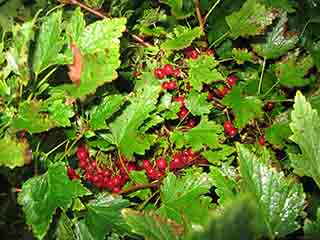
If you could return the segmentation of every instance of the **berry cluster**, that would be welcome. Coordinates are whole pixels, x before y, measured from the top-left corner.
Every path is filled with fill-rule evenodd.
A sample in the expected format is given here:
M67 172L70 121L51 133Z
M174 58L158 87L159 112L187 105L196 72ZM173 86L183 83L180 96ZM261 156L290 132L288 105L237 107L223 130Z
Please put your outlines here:
M187 108L185 106L185 97L183 96L176 96L171 100L174 102L178 102L180 105L180 109L178 113L178 116L180 120L183 120L187 116L189 112ZM187 123L187 127L192 128L196 126L197 124L197 123L196 119L192 118L189 118Z
M87 149L84 145L79 145L76 151L76 156L78 160L78 165L83 179L95 186L95 187L108 190L114 193L119 193L130 178L130 171L145 170L150 181L159 180L164 177L167 170L174 171L190 166L194 164L207 163L207 160L205 159L198 153L193 152L191 148L184 151L180 151L173 154L170 164L168 165L165 158L161 157L156 160L154 165L148 160L142 160L142 166L137 165L133 162L128 162L122 157L115 162L115 166L111 168L99 166L95 160L93 160L89 157L89 153ZM67 174L71 180L80 179L80 176L75 169L69 166L67 170Z
M236 136L238 132L237 127L236 129L231 121L225 121L224 124L224 130L226 135L232 138Z
M181 76L181 72L179 68L172 68L174 67L170 64L165 64L163 68L158 68L154 70L154 76L160 80L164 79L164 77L169 77L171 76L177 79ZM172 80L173 81L167 81L162 83L162 88L169 91L174 90L177 88L177 82Z

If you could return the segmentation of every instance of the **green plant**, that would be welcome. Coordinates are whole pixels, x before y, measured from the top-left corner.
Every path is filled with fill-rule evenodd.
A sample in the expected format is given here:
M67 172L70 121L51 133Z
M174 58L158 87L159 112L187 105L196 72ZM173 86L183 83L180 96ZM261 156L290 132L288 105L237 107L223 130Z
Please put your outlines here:
M160 1L96 0L85 1L71 0L35 1L27 5L19 1L3 1L0 5L0 33L0 173L7 180L5 194L16 200L24 214L3 212L4 226L21 230L7 232L8 238L15 238L24 233L24 224L15 222L16 218L25 220L35 238L40 239L204 239L273 239L302 237L316 239L320 236L319 227L320 148L319 103L320 32L318 27L320 7L317 1L266 0L214 1L164 0ZM18 206L9 198L5 204Z

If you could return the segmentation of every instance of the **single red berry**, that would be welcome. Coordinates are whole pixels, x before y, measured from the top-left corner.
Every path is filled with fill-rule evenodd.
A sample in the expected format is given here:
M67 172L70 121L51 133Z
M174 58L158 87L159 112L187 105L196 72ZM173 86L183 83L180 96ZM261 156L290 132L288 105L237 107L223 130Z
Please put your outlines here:
M228 136L232 138L236 136L238 132L237 128L232 127L231 129L230 129L226 132Z
M199 52L197 50L193 50L191 53L190 57L193 59L197 59L199 55Z
M154 70L154 76L159 79L161 80L162 79L165 77L165 74L163 70L164 69L158 68Z
M170 64L165 64L163 68L163 71L166 76L171 76L173 74L174 70L172 65Z
M234 128L233 123L230 121L225 121L224 124L224 130L227 131L232 130L230 129Z
M193 50L191 47L188 47L183 50L185 57L190 58L191 58L191 57Z
M107 168L105 168L104 170L103 168L102 174L104 178L110 177L112 174L112 173L111 169Z
M182 168L183 167L183 163L181 159L182 158L174 157L171 161L169 165L170 172L171 171L172 171L176 169Z
M265 104L264 108L266 112L267 111L272 111L274 107L274 106L273 102L269 101Z
M233 86L237 84L238 78L238 77L234 75L231 75L227 77L227 83L231 86Z
M161 86L162 86L162 89L167 90L169 89L169 82L163 82Z
M72 180L75 179L79 179L80 178L78 174L76 173L75 169L74 169L70 167L67 168L67 173L68 177Z
M223 96L227 95L230 91L231 89L229 87L225 86L224 87L222 90L222 94Z
M137 168L137 167L135 163L131 162L127 164L127 170L130 172L138 169Z
M166 160L162 157L160 158L156 161L156 166L157 166L159 170L163 171L167 168L167 164Z
M187 126L190 128L192 128L196 126L197 124L197 123L196 119L192 118L188 120Z
M189 111L188 112L188 108L187 110L184 106L183 109L182 107L178 113L179 118L182 119L186 117L187 116Z
M121 192L121 188L117 186L116 186L112 188L112 192L114 193L118 193Z
M86 180L91 182L93 177L93 176L90 172L86 172L85 177Z
M146 169L146 174L147 172L148 177L152 177L155 176L155 175L157 172L155 168L151 167Z
M258 143L262 146L266 144L266 140L264 136L260 136L258 140Z
M82 169L86 169L88 165L87 161L85 160L80 160L79 163L79 167Z
M179 68L175 68L173 71L172 76L177 79L177 78L181 77L181 72Z
M111 185L115 187L116 186L120 186L122 183L122 177L119 175L114 176L111 180Z
M168 83L167 90L173 90L177 88L177 84L176 81L169 81Z
M89 154L85 146L84 145L80 145L80 147L79 145L76 151L76 154L77 158L81 161L86 161L88 159L89 155Z
M143 168L146 170L150 168L152 168L152 166L149 160L143 160Z
M184 96L177 96L173 98L173 101L176 102L180 103L180 107L184 107L185 105L185 100Z
M95 169L97 168L97 164L95 160L91 161L90 162L90 166Z
M214 51L212 49L208 49L207 52L208 57L209 56L213 56L214 55Z
M207 96L207 100L210 101L212 101L214 97L213 93L210 91L209 91Z

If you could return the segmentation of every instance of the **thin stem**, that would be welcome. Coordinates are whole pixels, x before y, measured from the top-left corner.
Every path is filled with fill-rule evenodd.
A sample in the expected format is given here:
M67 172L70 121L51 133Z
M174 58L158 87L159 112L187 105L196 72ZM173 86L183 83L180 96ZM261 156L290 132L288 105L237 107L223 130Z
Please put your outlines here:
M63 141L63 142L59 144L48 152L46 153L45 154L45 158L49 157L48 156L59 148L67 142L69 140L67 140Z
M159 183L159 181L155 181L157 182L147 183L149 184L143 184L135 185L129 188L123 190L118 193L119 194L128 194L135 191L143 189L150 188L157 186Z
M274 88L280 83L280 80L279 80L266 92L263 96L264 99L273 89Z
M148 198L138 207L138 210L142 210L145 206L155 195L159 193L159 190L156 191Z
M200 8L200 4L199 0L194 0L196 12L197 18L198 19L200 28L203 33L204 31L204 23L201 13Z
M80 137L78 137L71 145L65 152L62 157L57 161L59 161L63 160L69 153L75 144L79 141Z
M117 148L118 158L120 162L122 168L124 169L130 180L134 181L131 176L130 173L127 168L122 159L122 156L121 156L119 148Z
M260 95L261 91L262 83L265 69L266 63L266 58L264 58L262 67L262 71L260 77L258 89L258 93L256 94Z
M230 61L234 60L233 56L232 58L223 59L218 61L218 63L227 62L225 61Z
M225 33L212 43L209 47L210 48L211 48L216 45L221 41L225 39L229 34L229 31Z
M205 24L209 16L216 7L221 1L222 0L217 0L214 5L213 5L205 16L203 20L204 24Z

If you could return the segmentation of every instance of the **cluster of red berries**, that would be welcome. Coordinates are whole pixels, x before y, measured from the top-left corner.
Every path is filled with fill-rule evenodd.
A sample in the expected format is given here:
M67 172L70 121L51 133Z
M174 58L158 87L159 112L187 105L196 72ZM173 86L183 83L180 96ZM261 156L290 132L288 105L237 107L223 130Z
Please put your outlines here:
M183 50L184 55L186 58L197 59L199 57L200 53L199 51L191 47L188 47ZM213 56L214 55L214 51L212 49L208 49L204 48L200 50L202 51L200 52L207 52L205 53L209 56Z
M173 77L177 79L178 78L181 76L181 72L179 68L172 68L174 67L170 64L165 64L163 68L158 68L154 70L154 76L160 80L167 76L168 77L172 76ZM177 88L177 82L172 80L173 81L167 81L162 83L162 88L169 91L174 90Z
M193 152L191 148L184 151L177 152L173 154L170 164L168 165L165 158L161 157L155 161L155 166L148 160L142 160L142 166L137 165L133 162L128 162L122 157L116 161L116 166L118 170L116 171L110 168L99 166L95 160L93 160L89 157L89 153L87 149L84 145L80 145L76 151L76 156L78 160L78 167L83 170L83 178L98 188L106 189L115 193L119 193L124 185L130 178L130 172L137 170L145 170L150 181L161 179L167 170L174 171L178 170L196 163L207 163L207 160L205 159L198 153ZM67 174L71 180L80 179L80 176L75 169L69 166L67 170Z
M231 121L225 121L224 124L224 131L226 135L232 138L236 136L238 132L237 127L236 129Z

